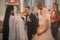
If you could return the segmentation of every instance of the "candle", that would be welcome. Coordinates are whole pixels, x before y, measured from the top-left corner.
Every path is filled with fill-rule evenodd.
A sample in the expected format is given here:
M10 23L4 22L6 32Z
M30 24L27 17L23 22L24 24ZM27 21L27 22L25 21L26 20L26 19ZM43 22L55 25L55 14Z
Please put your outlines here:
M20 8L22 14L24 7L24 0L20 0L20 4L21 10Z

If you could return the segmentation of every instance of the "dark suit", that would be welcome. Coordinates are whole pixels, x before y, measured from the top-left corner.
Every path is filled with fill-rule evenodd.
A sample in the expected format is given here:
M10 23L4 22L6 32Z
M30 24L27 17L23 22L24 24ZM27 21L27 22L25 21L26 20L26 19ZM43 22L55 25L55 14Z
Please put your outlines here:
M36 30L38 26L38 20L34 14L32 12L29 16L30 21L28 21L26 20L27 29L28 39L29 40L33 39L32 38L32 34L33 36L36 32ZM26 16L26 19L28 19L28 16Z
M58 16L58 11L55 10L55 16L56 14L55 19L52 19L56 21L52 22L51 21L51 26L52 34L55 40L57 38L58 30L59 25Z

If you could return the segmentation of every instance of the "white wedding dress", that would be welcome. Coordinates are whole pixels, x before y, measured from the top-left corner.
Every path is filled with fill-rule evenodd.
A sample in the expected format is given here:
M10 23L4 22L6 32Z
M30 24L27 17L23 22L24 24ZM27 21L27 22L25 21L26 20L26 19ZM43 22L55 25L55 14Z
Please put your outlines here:
M10 16L9 23L9 40L28 40L27 33L25 29L24 23L20 16Z
M49 26L46 32L42 34L39 36L38 37L36 33L32 40L54 40L53 36L52 38L51 30L50 26ZM44 16L43 16L39 14L39 26L40 24L39 28L41 32L42 31L46 28L46 22L45 24L47 18L48 20L48 17Z

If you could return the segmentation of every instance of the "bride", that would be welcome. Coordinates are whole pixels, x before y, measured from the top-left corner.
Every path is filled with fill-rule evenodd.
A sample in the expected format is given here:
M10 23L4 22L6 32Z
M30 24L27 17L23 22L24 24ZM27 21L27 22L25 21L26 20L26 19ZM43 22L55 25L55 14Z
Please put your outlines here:
M33 38L32 40L54 40L54 38L52 36L50 26L50 19L48 17L50 16L47 16L47 11L46 13L45 9L41 8L39 8L40 12L38 13L39 23L39 27L37 28L37 32Z
M27 40L27 34L25 28L24 22L22 18L21 19L21 15L17 15L19 16L13 16L15 17L11 16L9 22L9 40Z

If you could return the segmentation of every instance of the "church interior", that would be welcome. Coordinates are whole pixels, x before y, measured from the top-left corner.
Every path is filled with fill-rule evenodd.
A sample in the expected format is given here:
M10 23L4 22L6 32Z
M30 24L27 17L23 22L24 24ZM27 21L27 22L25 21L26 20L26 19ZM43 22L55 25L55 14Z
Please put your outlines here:
M54 3L58 4L57 7L57 8L60 12L60 0L0 0L0 40L2 40L2 35L3 23L5 13L7 5L13 5L14 7L14 11L15 15L17 15L23 12L24 11L24 7L28 5L28 6L32 7L30 8L32 12L34 9L34 13L36 11L37 7L39 7L41 5L45 5L46 6L48 10L52 11L52 4ZM58 31L58 37L57 35L58 40L60 40L60 28L58 29L59 33ZM60 14L58 15L59 17L59 21L60 19Z

